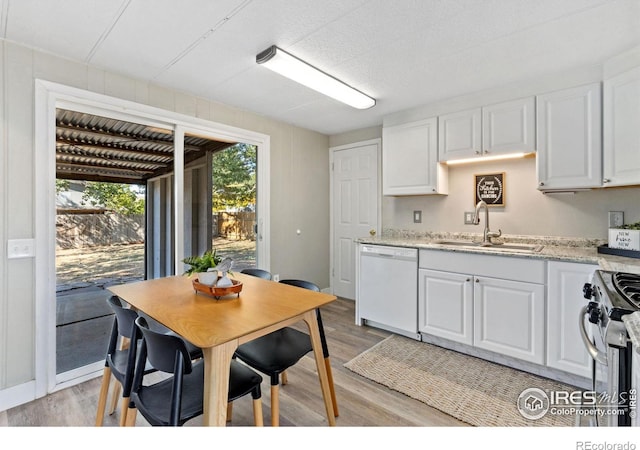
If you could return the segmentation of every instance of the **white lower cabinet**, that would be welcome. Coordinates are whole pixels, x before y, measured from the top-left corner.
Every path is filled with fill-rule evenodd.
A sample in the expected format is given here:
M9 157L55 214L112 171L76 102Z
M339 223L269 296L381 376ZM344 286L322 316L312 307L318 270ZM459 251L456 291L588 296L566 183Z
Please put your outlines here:
M462 274L431 270L421 269L419 275L418 331L469 345L473 345L473 285L471 276Z
M483 277L474 277L474 346L530 362L544 364L544 328L545 304L544 285Z
M545 312L544 261L519 258L442 252L421 250L420 254L418 320L419 332L458 342L537 364L545 364ZM497 278L497 276L508 276L512 279ZM453 271L464 269L463 273Z
M597 265L552 261L548 261L547 301L547 366L591 379L591 359L582 341L578 327L580 310L587 303L582 294L583 285L591 280L594 270L599 269Z

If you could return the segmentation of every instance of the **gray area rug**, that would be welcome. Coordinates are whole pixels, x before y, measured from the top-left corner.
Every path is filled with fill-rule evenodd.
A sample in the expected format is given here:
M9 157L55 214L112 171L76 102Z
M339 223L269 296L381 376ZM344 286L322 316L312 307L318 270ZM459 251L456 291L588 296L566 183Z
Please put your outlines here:
M518 410L518 398L523 391L530 388L538 388L546 393L562 390L574 391L578 389L557 382L433 345L399 336L393 335L343 365L347 368L360 375L422 402L471 425L484 427L575 426L576 420L575 415L547 414L538 419L525 418Z

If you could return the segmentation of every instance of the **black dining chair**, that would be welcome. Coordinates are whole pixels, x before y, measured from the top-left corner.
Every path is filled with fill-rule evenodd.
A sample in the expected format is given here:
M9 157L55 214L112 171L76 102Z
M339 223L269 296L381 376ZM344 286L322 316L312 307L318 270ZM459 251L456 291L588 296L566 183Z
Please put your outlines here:
M109 413L112 414L115 410L121 388L122 394L120 425L125 424L138 346L138 335L135 325L135 320L138 316L136 311L125 307L122 301L116 296L111 296L106 301L115 314L105 360L105 364L97 409L96 426L102 426L104 417L109 389L112 377L119 383L114 387L112 404Z
M241 345L237 349L234 356L260 372L270 376L271 392L271 420L272 426L279 426L279 392L280 376L282 376L282 385L287 384L286 370L294 365L304 356L313 350L311 340L308 334L290 327L285 327ZM316 308L316 313L325 362L333 404L335 418L339 415L338 411L328 349L321 317L320 310ZM279 281L280 283L320 292L319 287L313 283L304 280L287 279Z
M133 380L127 420L127 425L134 426L138 410L151 426L180 426L203 413L204 379L204 360L192 361L183 339L152 330L144 317L139 317L134 321L142 336L142 342ZM248 394L252 395L253 400L254 422L256 426L263 426L261 396L261 387L262 377L247 366L231 360L228 399L229 403ZM147 364L169 376L155 383L150 384L144 380Z
M111 405L109 409L109 414L113 414L117 406L118 400L122 391L120 425L125 425L137 353L139 345L139 335L134 322L140 315L117 296L112 296L107 299L107 303L114 312L114 319L105 359L105 365L98 403L96 419L96 426L102 426L112 377L117 381L113 388ZM185 344L192 359L202 358L202 350L185 340ZM175 333L158 323L149 319L157 331L170 335L177 336ZM147 373L156 371L149 365L146 369Z
M256 268L246 268L241 271L241 273L257 277L268 280L272 280L272 274L268 271L262 269Z

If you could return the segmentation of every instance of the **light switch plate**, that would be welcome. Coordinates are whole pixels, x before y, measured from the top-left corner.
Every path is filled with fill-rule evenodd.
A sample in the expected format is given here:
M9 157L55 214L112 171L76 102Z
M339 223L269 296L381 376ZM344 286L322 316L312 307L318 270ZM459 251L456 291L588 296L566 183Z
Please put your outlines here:
M35 256L35 246L34 239L12 239L8 240L7 255L7 259L26 258Z
M617 228L623 225L624 223L624 212L620 211L609 211L609 228Z
M422 211L420 210L415 210L417 211L413 211L413 222L416 223L420 223L422 222L421 218L422 214Z
M468 212L464 212L464 224L474 224L473 222L474 212L470 212L466 211Z

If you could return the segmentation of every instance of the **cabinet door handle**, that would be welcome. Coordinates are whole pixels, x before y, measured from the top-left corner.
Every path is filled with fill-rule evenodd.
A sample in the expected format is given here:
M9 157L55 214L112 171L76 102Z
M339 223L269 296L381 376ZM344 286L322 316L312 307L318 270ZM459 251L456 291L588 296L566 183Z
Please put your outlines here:
M475 281L477 283L481 282L480 281L479 278L476 278Z
M544 186L546 184L544 182L540 182L539 184L540 186Z
M468 278L467 277L466 282L470 282L471 280L472 279Z
M608 183L612 180L605 178L604 178L603 181L603 183Z

